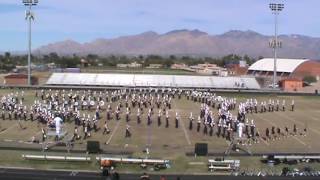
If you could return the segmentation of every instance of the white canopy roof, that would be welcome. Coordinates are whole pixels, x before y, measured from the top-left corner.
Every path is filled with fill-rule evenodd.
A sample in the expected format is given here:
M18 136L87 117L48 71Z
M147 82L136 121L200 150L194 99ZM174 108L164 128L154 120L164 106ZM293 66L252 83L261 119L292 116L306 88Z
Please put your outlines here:
M48 80L46 84L51 85L56 85L97 86L104 86L127 87L172 87L195 88L215 88L236 89L240 88L245 89L260 89L259 85L255 78L249 77L227 77L205 76L194 76L172 75L160 75L132 74L104 74L82 73L53 73Z
M277 72L286 72L291 73L301 64L309 60L307 59L279 59L278 57L277 62ZM250 66L248 70L255 71L273 71L274 69L274 59L272 58L265 58L256 62Z

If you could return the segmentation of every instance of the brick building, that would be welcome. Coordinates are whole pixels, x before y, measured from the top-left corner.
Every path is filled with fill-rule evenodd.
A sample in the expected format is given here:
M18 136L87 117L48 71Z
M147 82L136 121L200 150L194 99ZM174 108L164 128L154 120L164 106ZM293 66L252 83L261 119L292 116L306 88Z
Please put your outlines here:
M4 77L4 84L7 85L27 85L28 80L28 76L25 74L11 74ZM38 78L34 77L35 76L31 76L31 84L33 85L37 85L38 83Z
M303 87L303 81L299 79L289 78L290 79L285 79L281 81L280 85L283 90L286 91L298 91L302 89Z

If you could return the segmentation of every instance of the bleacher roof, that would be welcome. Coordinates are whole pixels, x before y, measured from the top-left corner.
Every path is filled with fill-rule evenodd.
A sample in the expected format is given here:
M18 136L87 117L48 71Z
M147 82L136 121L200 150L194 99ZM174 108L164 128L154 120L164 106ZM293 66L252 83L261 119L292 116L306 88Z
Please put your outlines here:
M53 73L46 83L48 85L56 85L95 86L133 87L170 87L193 88L210 88L233 89L260 89L259 85L255 78L249 77L227 77L205 76L197 76L175 75L163 75L129 74L105 74L83 73ZM240 84L240 87L236 85L236 84Z
M277 61L277 72L281 72L292 73L298 66L307 61L310 61L307 59L282 59L278 58ZM260 60L259 60L250 66L248 70L251 71L273 71L274 69L274 59L272 58L265 58Z

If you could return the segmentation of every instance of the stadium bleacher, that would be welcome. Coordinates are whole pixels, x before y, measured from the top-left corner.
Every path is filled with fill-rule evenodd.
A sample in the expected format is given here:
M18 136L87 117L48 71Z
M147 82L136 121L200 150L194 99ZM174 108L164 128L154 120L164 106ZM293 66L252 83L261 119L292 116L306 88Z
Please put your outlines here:
M175 75L157 75L135 74L105 74L83 73L53 73L46 83L48 85L57 85L61 86L65 85L80 86L102 86L125 87L159 87L182 88L204 88L227 89L260 89L260 86L255 78L247 77L228 77L206 76L197 76Z

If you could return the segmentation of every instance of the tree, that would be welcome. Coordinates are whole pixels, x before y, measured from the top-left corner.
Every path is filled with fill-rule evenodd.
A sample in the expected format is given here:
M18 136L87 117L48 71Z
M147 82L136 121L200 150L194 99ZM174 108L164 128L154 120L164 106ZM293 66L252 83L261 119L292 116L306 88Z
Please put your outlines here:
M164 67L169 68L170 68L173 63L174 65L174 61L171 59L166 59L164 62Z
M303 79L303 81L308 83L309 84L317 82L317 81L316 77L309 75L307 77L306 75Z
M56 52L51 52L49 55L50 61L53 62L59 61L60 58Z
M176 60L176 56L174 55L170 55L169 57L172 61Z
M4 62L9 64L10 62L11 64L11 56L10 52L5 52L4 57Z

